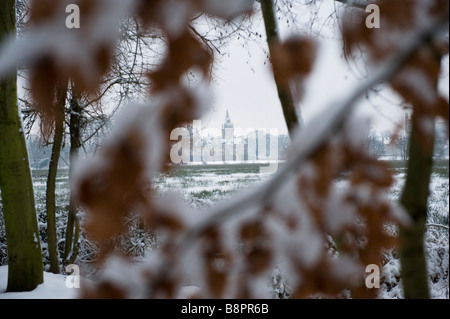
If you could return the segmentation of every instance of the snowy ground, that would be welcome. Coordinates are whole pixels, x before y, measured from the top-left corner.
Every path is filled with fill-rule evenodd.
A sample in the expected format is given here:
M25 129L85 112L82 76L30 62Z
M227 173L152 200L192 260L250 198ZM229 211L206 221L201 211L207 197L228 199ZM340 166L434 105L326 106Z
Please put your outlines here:
M75 299L79 297L79 289L75 288L68 288L66 284L67 276L59 274L55 274L47 272L44 272L44 282L32 291L15 293L11 292L6 293L6 286L8 274L8 266L0 266L0 299ZM192 286L185 286L180 292L177 298L184 299L188 299L195 295L198 291L198 287ZM82 279L80 282L80 287L84 284Z
M44 283L40 284L37 288L29 292L9 293L5 293L6 289L8 273L8 266L0 266L0 299L67 299L76 298L77 294L77 289L73 288L71 289L66 287L66 276L62 275L57 275L52 273L44 272Z
M225 200L240 190L247 188L271 176L259 173L259 167L242 167L236 171L226 167L212 170L199 167L194 169L182 169L170 175L162 175L155 180L158 193L176 190L180 192L187 203L192 207L198 208L212 205L221 200ZM428 256L431 293L432 298L449 298L448 270L449 250L448 228L429 227L427 234L426 243ZM13 293L5 293L7 280L7 266L0 266L0 299L61 299L76 298L78 289L71 289L66 287L66 276L44 272L44 282L31 292ZM435 172L432 179L429 205L430 213L430 223L448 225L449 201L448 165L444 173ZM400 265L395 253L388 252L386 256L387 263L384 268L381 280L382 284L379 297L384 299L397 298L403 298L401 289L400 272ZM57 201L60 208L57 212L62 213L68 196L68 178L63 172L58 178L58 196ZM34 179L38 211L43 210L43 197L45 193L45 174L35 172ZM404 180L404 174L403 170L398 170L396 176L396 182L391 191L391 198L395 201L399 196ZM189 290L193 287L188 287L186 291L189 296ZM337 183L345 183L343 180Z

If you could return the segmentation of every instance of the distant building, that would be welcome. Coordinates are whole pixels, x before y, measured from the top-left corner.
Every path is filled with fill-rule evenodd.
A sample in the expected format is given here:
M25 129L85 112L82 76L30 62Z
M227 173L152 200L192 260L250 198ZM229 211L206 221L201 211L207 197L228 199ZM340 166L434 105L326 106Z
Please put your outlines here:
M235 161L236 159L236 146L234 142L234 125L231 121L229 114L228 109L226 111L225 120L222 126L222 161Z
M185 163L191 163L204 164L216 162L223 162L227 163L236 162L251 162L284 159L290 140L287 135L279 135L270 130L251 130L241 130L236 128L227 109L225 115L224 121L220 129L211 128L216 133L201 134L202 128L200 120L194 120L192 124L187 124L183 126L184 130L181 134L189 145L184 146L189 153L189 157L182 161Z
M228 110L227 108L226 113L225 120L223 125L222 126L222 138L225 140L227 133L226 135L226 131L227 129L231 131L233 134L230 135L233 136L234 134L234 125L231 121Z

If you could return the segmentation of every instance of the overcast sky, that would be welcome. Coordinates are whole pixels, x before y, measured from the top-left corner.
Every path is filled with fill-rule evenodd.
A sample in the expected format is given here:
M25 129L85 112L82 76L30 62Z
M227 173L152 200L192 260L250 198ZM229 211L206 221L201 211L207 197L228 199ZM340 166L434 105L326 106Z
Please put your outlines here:
M220 129L224 121L226 110L228 109L230 117L236 128L246 130L251 128L256 129L270 129L277 128L280 134L288 134L271 69L270 64L262 47L266 47L264 26L261 19L255 18L253 29L263 35L259 43L249 42L243 47L243 39L235 39L224 49L225 55L218 57L217 69L212 87L214 97L214 101L210 111L201 118L203 127ZM348 95L358 84L358 70L355 66L349 66L342 58L342 45L340 40L336 38L340 34L339 30L334 33L329 17L339 4L332 0L324 0L316 2L319 6L317 11L311 9L312 4L302 5L303 1L295 2L292 12L298 10L297 20L291 22L291 28L279 23L279 28L282 38L286 38L289 33L293 33L294 26L305 34L316 31L311 26L311 12L318 12L317 16L313 16L315 29L321 29L321 36L317 37L318 45L318 52L314 68L306 83L306 92L300 106L303 121L307 125L312 118L317 115L327 107L333 107L333 103ZM370 103L363 98L360 102L357 111L371 117L373 128L378 130L391 129L404 118L404 111L398 106L399 98L387 88L375 99L370 99ZM444 69L440 87L448 99L449 75L448 55L443 64Z
M227 49L228 56L221 57L216 82L213 86L215 100L212 111L202 118L202 126L220 128L224 120L227 108L230 116L235 126L243 129L252 128L278 128L280 134L286 134L287 131L270 66L262 49L254 43L249 43L249 48L242 48L242 41L235 40ZM358 82L355 66L351 67L342 59L342 45L340 41L327 36L327 40L319 38L319 50L314 69L308 80L306 94L301 104L301 110L303 119L306 124L326 107L332 107L333 102L349 94L356 86ZM378 97L369 101L362 99L357 109L359 113L371 117L373 127L378 130L392 129L395 124L402 121L404 117L404 111L396 104L400 101L395 93L386 88ZM441 86L448 98L448 58L443 62L444 68ZM324 17L328 15L335 7L330 5L322 7ZM331 34L323 30L324 35ZM248 53L251 49L251 59ZM330 4L334 1L324 2Z

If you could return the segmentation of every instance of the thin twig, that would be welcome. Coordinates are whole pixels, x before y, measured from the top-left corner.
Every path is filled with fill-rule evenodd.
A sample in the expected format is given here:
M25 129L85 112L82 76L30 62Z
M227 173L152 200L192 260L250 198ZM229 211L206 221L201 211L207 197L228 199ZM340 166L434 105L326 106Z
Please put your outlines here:
M425 227L438 227L443 228L448 230L449 228L450 227L445 225L433 223L429 223L425 225L427 226Z

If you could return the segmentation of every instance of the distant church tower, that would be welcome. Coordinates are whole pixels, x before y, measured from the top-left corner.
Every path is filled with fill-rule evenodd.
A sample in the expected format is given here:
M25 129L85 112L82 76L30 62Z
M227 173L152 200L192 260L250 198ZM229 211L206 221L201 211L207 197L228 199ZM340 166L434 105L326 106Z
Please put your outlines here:
M226 135L226 129L231 129L232 134L230 135L233 136L234 134L234 125L231 121L229 116L228 109L226 111L225 121L223 125L222 126L222 139L224 139L225 141Z
M224 123L222 126L222 160L225 161L233 161L234 159L234 124L232 123L227 109Z

